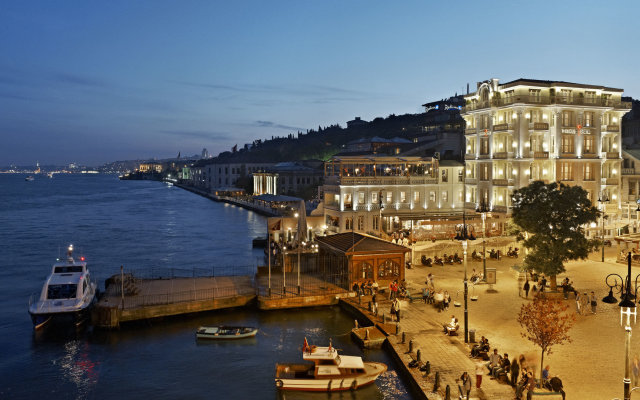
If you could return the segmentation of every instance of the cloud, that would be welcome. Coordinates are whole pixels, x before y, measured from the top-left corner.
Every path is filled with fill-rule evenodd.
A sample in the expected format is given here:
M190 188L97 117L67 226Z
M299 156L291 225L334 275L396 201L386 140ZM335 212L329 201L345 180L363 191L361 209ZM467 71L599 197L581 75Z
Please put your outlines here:
M66 73L57 73L52 76L53 80L59 82L78 86L95 87L105 87L107 86L105 82L101 80L94 78L81 75Z
M181 85L206 89L213 89L217 91L226 91L248 93L265 93L286 95L307 97L308 96L322 96L340 94L348 94L358 98L371 97L372 93L336 87L320 85L296 84L269 85L259 84L223 84L195 82L174 81L174 83Z
M163 130L159 132L166 135L181 137L184 138L206 139L225 140L229 140L238 136L229 133L223 132L208 131L180 130Z
M263 128L274 128L278 129L289 130L303 131L306 129L298 127L275 123L271 121L262 121L258 120L260 121L255 121L256 126Z

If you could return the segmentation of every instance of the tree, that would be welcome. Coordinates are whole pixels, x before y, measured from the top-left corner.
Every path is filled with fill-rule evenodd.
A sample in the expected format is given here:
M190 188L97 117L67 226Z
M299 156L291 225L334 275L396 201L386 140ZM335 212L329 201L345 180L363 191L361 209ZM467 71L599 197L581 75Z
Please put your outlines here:
M585 259L597 244L597 240L586 239L584 226L595 221L599 214L597 208L592 205L585 190L578 186L570 186L555 182L547 184L541 181L535 181L528 186L515 191L512 196L513 204L512 220L518 227L518 238L529 251L523 262L525 268L529 270L534 269L549 276L552 290L557 289L556 275L565 271L563 263L569 260Z
M568 333L575 322L575 315L567 313L569 306L564 304L558 300L549 300L538 295L531 303L523 304L518 316L518 321L525 330L521 335L541 348L541 360L540 379L542 379L542 373L545 353L548 355L552 354L552 346L559 345L572 341Z

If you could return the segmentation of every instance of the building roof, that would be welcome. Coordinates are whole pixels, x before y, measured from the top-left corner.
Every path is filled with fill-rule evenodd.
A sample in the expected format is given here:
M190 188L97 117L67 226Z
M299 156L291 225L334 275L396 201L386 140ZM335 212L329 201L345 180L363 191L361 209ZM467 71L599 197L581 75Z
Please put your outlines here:
M458 161L454 160L440 160L439 163L440 166L447 167L462 167L465 165L464 164Z
M282 195L264 194L263 194L261 195L253 197L256 198L254 199L270 202L299 202L303 199L296 197Z
M368 252L379 252L390 253L409 252L409 248L370 236L353 232L345 232L323 237L316 237L316 241L323 245L343 253Z
M506 87L522 85L533 84L538 86L551 87L557 86L568 87L584 88L593 89L598 89L606 91L610 91L623 92L623 89L613 88L597 85L575 83L563 81L544 80L530 79L524 78L520 78L515 80L498 85L503 88Z
M640 149L624 149L623 152L637 160L640 160Z

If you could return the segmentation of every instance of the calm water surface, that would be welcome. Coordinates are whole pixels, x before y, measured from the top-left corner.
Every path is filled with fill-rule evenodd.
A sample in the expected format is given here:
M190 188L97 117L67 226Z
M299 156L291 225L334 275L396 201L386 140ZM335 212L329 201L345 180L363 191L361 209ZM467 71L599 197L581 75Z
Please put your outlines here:
M396 374L392 361L381 351L361 351L348 336L353 320L336 308L266 312L235 310L181 317L129 325L117 331L53 332L34 334L27 310L28 295L39 291L56 257L70 242L86 257L91 272L102 286L105 278L118 272L120 265L130 268L170 267L179 268L219 268L223 270L236 266L254 266L262 251L251 249L251 238L265 234L264 217L239 208L211 201L183 190L156 182L140 181L119 182L115 176L56 175L52 180L39 175L34 182L26 182L23 175L0 175L0 240L2 250L0 268L0 399L30 399L45 396L57 399L101 399L105 398L150 399L280 399L355 399L410 398ZM277 393L273 383L275 361L294 362L300 360L300 348L305 336L312 344L325 345L332 337L334 346L369 360L385 362L391 369L372 386L352 393L331 394ZM255 339L236 342L201 343L195 340L194 331L200 324L224 324L257 325L261 330Z

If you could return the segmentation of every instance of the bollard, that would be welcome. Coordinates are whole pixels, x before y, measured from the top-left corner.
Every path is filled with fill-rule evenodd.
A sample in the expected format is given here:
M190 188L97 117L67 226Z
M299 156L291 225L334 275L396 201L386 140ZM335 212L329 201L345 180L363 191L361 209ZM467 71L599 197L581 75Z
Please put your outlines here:
M382 322L383 324L386 323L386 316L384 312L383 311L382 318Z
M358 319L354 320L355 324L355 328L358 329L359 328L358 324L358 320L356 320Z
M445 389L445 400L449 400L451 399L450 394L450 387L448 384Z
M416 353L416 359L419 363L421 360L421 351L419 348Z
M358 295L358 300L359 306L361 303L362 296Z
M365 331L365 335L364 340L368 340L370 339L369 336L369 331L368 327Z
M409 352L410 354L413 350L413 340L410 340L409 343Z
M371 312L372 310L372 303L370 300L368 303L368 311Z
M404 344L406 340L406 333L404 332L402 332L402 342L400 343Z
M433 392L436 393L440 385L440 374L438 370L435 375L434 385Z
M400 327L399 323L396 323L396 334L397 336L400 332Z
M428 376L430 373L430 363L428 360L425 365L425 376Z

